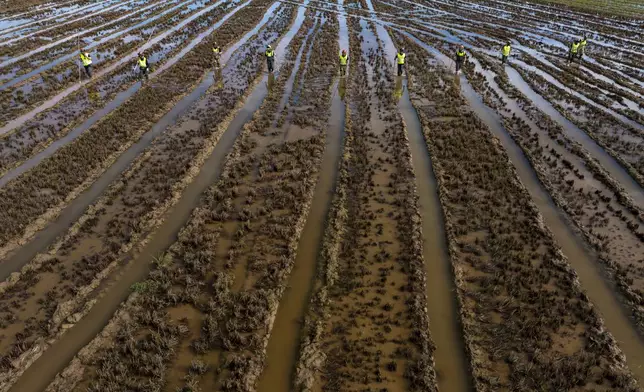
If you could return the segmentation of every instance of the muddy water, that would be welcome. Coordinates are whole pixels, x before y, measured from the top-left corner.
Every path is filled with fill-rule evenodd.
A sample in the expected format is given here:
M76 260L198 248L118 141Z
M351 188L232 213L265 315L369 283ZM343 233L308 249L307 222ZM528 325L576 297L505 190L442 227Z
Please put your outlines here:
M505 130L497 114L483 103L481 99L462 74L459 80L462 93L475 113L501 142L518 173L520 179L528 191L543 217L546 225L552 232L556 241L559 245L577 274L584 290L601 315L608 330L617 341L620 348L625 355L629 368L641 385L644 381L644 342L633 327L613 288L605 281L596 256L592 251L585 247L578 235L570 228L570 224L557 208L547 192L541 185L529 162L522 151Z
M195 0L188 0L178 4L139 23L122 30L116 32L100 39L90 44L85 45L85 48L89 50L128 33L133 30L139 31L143 27L155 21L169 13L188 4L190 5L194 4ZM68 60L76 61L77 52L76 52L56 58L55 60L41 66L27 73L12 79L6 83L0 85L0 91L4 90L52 68ZM163 34L167 34L169 30L175 31L170 29L164 32ZM150 34L152 33L144 32L144 34ZM94 75L99 75L103 73L99 73ZM94 70L101 72L102 70ZM2 79L7 79L3 77Z
M437 184L432 167L431 159L428 153L421 125L414 107L411 103L405 80L403 95L398 105L407 128L418 192L423 234L423 253L427 282L427 304L431 333L436 346L434 353L438 384L440 391L468 391L472 389L459 317L454 281L446 246L446 240Z
M0 264L0 281L5 279L13 272L17 271L39 253L43 251L70 226L83 215L85 211L107 188L161 132L174 123L197 101L201 98L214 82L213 76L208 74L194 91L185 97L133 145L128 149L84 192L66 207L55 221L39 232L28 243L23 246L14 254ZM267 23L279 3L275 3L268 9L264 18L250 31L243 36L238 42L222 54L222 63L227 61L239 47L259 31L259 29ZM267 91L264 82L254 90L248 102L262 101ZM4 184L5 178L0 178L0 184ZM130 89L139 88L139 83ZM234 12L245 5L241 4Z
M313 279L316 269L317 260L324 233L326 218L334 192L339 160L341 155L345 115L345 106L341 94L333 93L331 112L326 137L326 144L318 178L312 201L311 208L299 241L294 264L286 291L282 295L267 347L266 365L258 383L257 392L289 391L292 389L292 380L298 356L302 322L309 302ZM339 18L340 28L339 42L341 47L348 47L348 30L346 20L343 16ZM339 80L332 85L335 92L338 87ZM295 67L293 73L298 72ZM342 0L337 1L342 5Z
M0 177L0 187L4 186L8 182L34 167L42 161L53 154L61 147L72 141L111 112L119 107L142 87L141 82L137 82L126 90L117 94L115 98L104 107L98 111L80 125L72 130L63 137L55 141L46 148L19 166L9 171L2 177ZM161 67L150 74L149 79L152 80L168 67L178 61L188 52L187 48L192 48L198 44L208 35L218 28L228 19L245 6L250 3L250 0L239 6L229 13L208 29L208 34L201 34L188 44L184 49L169 60ZM268 13L262 21L252 30L241 39L236 45L240 45L248 40L269 18ZM222 54L222 62L227 60L239 46L235 46ZM71 87L60 95L76 87ZM275 4L271 9L275 8L277 4ZM49 104L46 102L43 106Z
M136 14L148 9L160 6L155 3L144 7L139 8L132 12L123 15L104 24L82 31L69 35L64 38L37 48L32 49L27 53L11 58L0 63L1 68L14 63L30 56L48 49L60 44L82 36L105 27L105 26L113 24L131 17L134 14Z
M4 40L0 42L0 46L4 46L21 40L27 38L31 37L37 34L41 34L47 31L54 29L89 18L93 17L112 10L123 7L128 4L132 3L136 0L130 0L125 2L119 2L116 4L111 4L106 7L99 7L95 12L84 14L80 17L61 23L57 23L56 25L42 29L31 32L27 34L22 34L14 38Z
M561 83L551 75L536 67L527 64L519 60L514 60L514 63L525 69L536 73L547 81L561 90L568 93L573 96L580 99L594 108L601 110L614 117L620 121L640 131L644 131L644 125L629 119L622 115L591 100L584 95L573 90ZM537 56L533 58L540 60Z
M226 156L244 126L258 109L267 93L266 83L260 83L253 91L243 107L236 115L196 177L186 188L177 204L166 216L163 223L152 236L150 241L137 257L129 265L109 286L89 313L41 356L23 375L10 391L17 392L42 391L59 371L63 369L79 350L92 340L108 322L118 307L129 295L131 285L145 278L153 258L163 253L176 240L178 232L189 220L192 210L197 206L202 193L220 176ZM187 101L193 102L204 92L203 87L212 83L213 78L207 77L208 83L204 83L192 94L180 102L178 106ZM276 49L276 61L278 49L283 52L295 33L288 32L289 40L282 39ZM183 107L176 112L173 121L180 115L179 111L184 112L187 107ZM226 57L230 57L230 52Z
M19 29L23 29L34 24L45 22L56 19L66 16L69 16L101 6L103 4L111 2L113 0L108 0L90 4L89 5L73 9L67 13L61 15L61 14L52 15L52 16L41 19L37 19L25 24L15 25L15 26L2 31L3 35L12 31Z
M461 335L462 328L459 321L458 308L455 292L454 280L446 247L446 240L436 182L423 134L422 128L416 112L410 101L406 80L401 81L403 93L398 105L406 125L412 154L412 162L415 173L422 222L423 242L423 255L426 269L427 285L427 308L432 336L436 346L434 356L439 388L444 391L471 391L470 379L463 341ZM392 63L397 49L384 27L376 32L384 45L385 55ZM372 9L371 1L367 0L368 6Z
M535 92L521 76L516 70L509 66L505 66L505 70L511 83L537 107L566 130L566 134L574 140L582 145L592 156L598 160L605 169L609 172L611 176L621 184L637 205L644 208L644 192L641 187L615 159L611 156L583 131L565 117L545 99Z

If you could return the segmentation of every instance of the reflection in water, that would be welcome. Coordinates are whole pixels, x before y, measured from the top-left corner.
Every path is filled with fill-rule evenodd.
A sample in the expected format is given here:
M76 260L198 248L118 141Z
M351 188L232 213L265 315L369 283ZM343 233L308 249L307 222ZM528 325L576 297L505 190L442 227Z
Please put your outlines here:
M394 97L396 101L399 101L403 94L403 80L402 76L397 76L396 79L394 93Z
M224 83L221 68L216 68L214 73L213 73L215 88L217 90L222 90L224 86Z
M338 92L341 99L344 103L346 92L346 79L345 77L341 77L338 84Z
M275 77L274 73L269 73L268 75L267 84L269 92L272 89L275 83Z

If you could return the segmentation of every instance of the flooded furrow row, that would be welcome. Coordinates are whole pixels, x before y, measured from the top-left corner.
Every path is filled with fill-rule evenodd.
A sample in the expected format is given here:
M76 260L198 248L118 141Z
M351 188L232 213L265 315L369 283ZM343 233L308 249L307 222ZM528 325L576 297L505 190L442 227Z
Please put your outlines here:
M146 84L109 116L104 117L70 144L66 144L38 165L5 185L0 191L8 203L13 197L24 198L21 206L3 210L0 219L9 225L3 233L2 256L23 243L58 215L62 208L87 188L127 150L133 145L135 149L145 147L154 136L162 131L163 127L149 134L150 127L156 122L182 98L193 90L212 64L198 60L211 56L211 42L200 42L206 35L198 40L193 41L187 46L194 47L189 53L179 53L176 58L177 62L157 77L158 84ZM248 14L253 15L263 9L262 5L247 7L250 0L237 6L206 31L211 31L223 25L230 32L230 17ZM119 173L110 169L113 176Z
M293 390L356 390L373 389L404 390L411 386L414 390L436 391L432 341L426 309L425 273L423 265L422 240L414 176L408 140L402 118L390 93L394 85L388 51L378 39L375 26L352 17L349 22L351 66L348 77L344 151L332 206L330 211L308 309L306 313ZM362 8L367 9L367 3L362 2Z
M171 127L134 161L130 169L114 182L103 196L92 205L84 216L80 218L60 240L51 246L47 252L38 255L8 282L3 285L3 296L0 300L19 304L23 308L10 310L16 326L23 325L24 329L14 336L16 330L8 329L3 330L3 358L16 354L15 346L25 350L19 363L30 363L58 338L67 336L65 331L81 320L92 308L109 281L118 278L119 270L128 269L133 255L149 241L148 237L161 222L166 211L170 210L193 180L231 121L237 104L256 78L251 73L260 74L263 65L260 58L249 63L242 56L263 47L265 40L274 39L285 29L293 13L288 9L278 12L269 26L256 35L249 32L251 41L235 50L235 57L225 71L227 84L223 89L210 81L211 91L203 84L174 107L158 124L163 129L174 121L184 119L178 125ZM277 4L268 9L257 9L252 16L247 13L215 32L215 37L226 47L245 28L250 28L267 10L271 15ZM66 363L42 364L39 360L35 367L53 377ZM16 385L15 390L32 389L34 385L45 386L49 379L27 380ZM46 343L40 332L29 328L29 319L47 325ZM230 58L236 45L231 45L224 54L225 59ZM210 93L188 111L185 109L206 93ZM47 287L42 289L33 281L47 281ZM16 298L15 293L26 292L30 295ZM207 116L201 115L206 109L210 110ZM202 122L194 124L197 116Z
M59 22L61 18L72 16L78 13L94 9L108 3L114 0L106 0L95 2L80 1L74 0L66 4L79 3L75 5L70 5L63 7L66 3L64 2L45 7L39 10L37 6L33 11L38 15L28 16L29 12L16 14L10 17L3 18L4 20L0 22L0 33L4 34L12 31L24 29L33 26L38 27L42 26L47 22L51 21L51 25ZM9 23L8 19L13 19L15 18L21 18L13 23ZM61 9L48 11L49 8L58 6ZM80 3L85 3L81 5Z
M496 71L501 88L496 82L470 75L471 84L488 106L494 107L501 117L504 128L521 148L534 169L539 180L548 191L553 201L566 215L576 229L597 253L592 255L591 265L581 266L572 262L574 268L591 268L601 270L610 282L610 289L619 293L610 304L621 302L627 305L623 312L630 316L636 329L644 337L644 316L638 303L642 294L644 274L639 266L643 261L644 233L639 227L642 222L642 211L606 171L581 145L574 143L558 125L544 113L533 107L531 102L510 84L510 80L503 72L503 67L497 66ZM601 306L600 310L610 329L617 338L636 377L640 380L644 379L644 373L640 371L644 358L644 348L634 328L629 328L624 319L619 325L612 320L622 320L621 309L611 309ZM591 300L607 295L604 289L598 290L591 284L587 289ZM517 98L509 98L508 93Z
M6 66L8 67L41 52L54 48L61 50L68 50L78 49L80 37L86 38L92 33L102 31L114 31L119 28L119 22L124 21L126 25L129 18L137 14L150 8L158 6L157 2L151 2L148 0L135 0L134 7L134 11L125 5L122 10L110 13L113 18L107 18L107 22L82 30L77 29L72 29L72 34L64 34L64 37L54 40L50 42L46 40L34 40L7 46L0 48L2 55L0 58L0 69L3 69L3 74L7 72Z
M255 114L253 121L245 126L226 162L220 180L210 187L186 226L180 232L179 239L170 249L163 262L157 264L147 280L135 286L143 293L120 310L136 317L111 322L116 332L111 336L120 342L124 337L133 343L134 351L128 352L115 345L99 357L96 365L103 369L111 369L122 356L145 356L152 352L161 352L167 370L162 370L164 390L172 390L176 387L224 390L250 390L262 367L265 334L270 330L271 314L285 282L279 282L280 275L288 276L286 252L293 253L299 230L292 220L302 221L307 209L306 197L315 183L315 174L324 139L315 124L327 113L330 91L326 88L307 91L303 96L312 123L303 125L307 136L298 141L282 143L282 135L275 135L266 125L273 116L273 109L277 106L290 73L284 72L278 76L264 103ZM162 339L171 338L174 353L167 352L163 342L157 347L149 347L148 331L161 329L168 331ZM288 49L292 60L298 51L298 42L304 34L295 35L291 49L283 39L275 50L283 53ZM88 385L101 386L109 379L121 381L101 372L88 375ZM155 378L138 370L133 363L128 370L128 375L136 375L135 383ZM151 319L137 316L139 308L149 308L152 302L157 310ZM333 62L324 68L316 67L318 75L333 72ZM225 245L220 242L230 242L231 252L219 255L218 249ZM227 233L227 228L234 226L238 220L243 224L235 233ZM269 145L263 149L256 139L264 139ZM168 282L172 289L156 290ZM178 231L182 224L173 223L173 232ZM266 245L260 245L258 236L264 238ZM327 99L318 101L320 93L325 94ZM281 69L288 70L288 62ZM239 263L250 268L239 268ZM252 170L258 164L259 171Z
M409 68L414 103L419 113L439 186L452 264L454 269L466 344L476 390L539 389L567 390L579 387L635 391L636 383L614 338L606 331L601 318L579 284L578 275L607 297L601 300L604 305L614 298L593 269L575 272L569 265L569 261L577 265L583 260L583 248L568 244L574 236L569 233L555 237L574 252L566 259L545 223L553 230L562 232L557 213L547 206L548 198L534 178L529 164L508 138L476 97L466 79L453 76L435 60L423 56L423 52L434 55L437 51L407 37L401 37L410 53ZM626 319L622 317L607 321L614 324ZM539 196L536 207L530 196Z
M106 43L93 49L84 48L93 58L91 79L82 68L77 53L70 53L58 58L35 71L14 79L0 88L0 104L5 110L0 117L0 136L4 136L38 116L42 118L42 112L52 107L72 93L84 89L94 93L94 100L100 97L95 94L102 90L95 85L100 84L102 77L112 74L119 66L127 65L127 76L132 80L136 76L132 66L138 52L143 52L156 63L166 61L170 51L182 41L188 39L198 29L205 29L206 20L227 7L212 7L223 3L212 0L190 0L183 2L166 2L167 6L154 8L142 13L134 22L139 22L105 38ZM164 49L164 56L160 56L154 52ZM178 31L175 27L180 24L185 28ZM134 32L135 27L143 29ZM151 36L155 31L159 33L155 36Z
M630 175L642 186L644 182L644 161L641 156L643 139L641 131L626 124L609 114L597 109L573 92L567 86L553 82L551 76L528 64L515 61L517 64L513 67L530 86L536 92L544 98L562 115L582 130L609 154L627 169Z
M96 123L124 104L144 86L154 82L163 70L179 61L192 47L203 41L206 36L224 22L239 3L235 1L223 5L224 1L218 0L216 2L147 43L148 49L146 55L151 68L145 80L140 75L132 73L132 65L137 51L128 54L112 66L97 73L94 80L83 86L75 85L61 92L29 113L14 120L4 128L10 132L3 137L4 148L0 153L0 186L3 186L13 179L34 167L62 147L72 141ZM11 127L17 124L23 124L16 128L11 132Z
M81 28L85 28L101 24L118 15L117 10L121 8L126 10L138 7L145 3L140 4L133 0L113 1L95 5L95 9L85 11L82 16L66 21L57 20L56 24L52 26L30 29L25 29L9 33L0 32L0 48L26 39L31 38L28 43L20 42L23 47L21 50L29 50L34 41L40 40L37 44L42 44L42 41L51 41L67 34L71 31ZM3 57L11 53L15 53L11 48L7 48L5 52L1 52ZM108 12L111 12L107 15L101 15Z
M168 23L171 18L176 18L175 14L166 17L167 12L174 11L187 4L194 4L189 7L192 11L205 1L187 0L182 1L176 0L164 2L163 6L153 7L132 17L133 21L139 23L129 24L118 29L107 29L111 32L103 34L99 31L83 39L83 49L89 52L93 60L101 63L117 53L120 46L119 41L110 42L123 36L124 44L137 39L137 34L144 34L148 39L157 29L144 28L145 26L163 17L158 23ZM26 82L33 83L35 78L41 74L47 75L48 70L70 64L64 64L68 61L74 65L74 71L78 70L78 46L81 40L79 39L66 45L62 45L36 54L15 64L0 74L0 92L15 86L22 85ZM182 10L180 14L184 16L190 11ZM103 49L96 52L91 49L102 47ZM62 82L62 76L56 76ZM136 33L124 35L131 31ZM136 29L142 29L138 33Z

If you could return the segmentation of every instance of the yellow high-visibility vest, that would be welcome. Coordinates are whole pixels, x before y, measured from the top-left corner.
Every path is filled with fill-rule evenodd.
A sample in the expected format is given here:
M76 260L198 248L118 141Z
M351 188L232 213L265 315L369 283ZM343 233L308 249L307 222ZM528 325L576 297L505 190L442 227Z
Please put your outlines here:
M268 50L267 49L265 53L266 57L274 57L274 50L272 49Z
M586 46L587 42L587 40L585 39L580 42L580 47L582 48Z
M458 58L462 58L465 57L465 51L461 51L459 48L456 53Z
M87 66L92 64L92 61L90 55L87 53L81 53L80 56L82 62L84 66Z
M511 50L511 46L509 45L505 45L503 48L502 54L507 57L508 56L510 55Z
M580 45L579 43L573 43L571 46L571 52L573 53L577 53L578 51L578 49Z
M219 54L220 52L220 48L218 47L214 48L213 49L213 53L215 54Z
M141 58L138 59L138 63L140 68L147 68L147 58L145 57Z
M339 55L340 65L347 65L348 54L343 56L342 54Z
M405 58L406 54L397 53L397 63L401 65L405 63Z

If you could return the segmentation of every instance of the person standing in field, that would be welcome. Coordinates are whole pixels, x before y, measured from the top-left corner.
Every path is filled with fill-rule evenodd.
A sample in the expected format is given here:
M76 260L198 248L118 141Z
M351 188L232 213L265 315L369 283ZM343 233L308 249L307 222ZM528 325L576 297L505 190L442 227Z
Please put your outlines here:
M511 51L511 43L509 40L504 47L503 45L502 52L502 64L504 64L506 63Z
M348 55L345 49L344 48L339 56L340 74L341 76L345 76L348 62Z
M139 69L139 74L142 79L148 80L148 70L149 66L148 61L144 54L140 53L138 53L138 58L137 62Z
M406 54L405 53L403 48L400 48L397 53L396 55L397 67L397 72L398 76L402 76L404 67Z
M266 51L265 52L265 56L267 60L267 64L268 70L269 73L273 73L274 67L274 56L275 54L273 49L271 45L267 45Z
M579 40L576 40L571 44L569 52L568 63L573 62L574 60L578 55L580 44Z
M460 45L456 52L455 58L456 64L456 74L458 74L459 73L462 66L466 59L466 53L463 45Z
M587 38L584 36L580 42L578 56L579 59L582 59L585 54L585 48L587 44Z
M81 49L80 54L80 58L82 63L85 70L86 75L90 78L92 77L92 62L91 55L87 52Z

